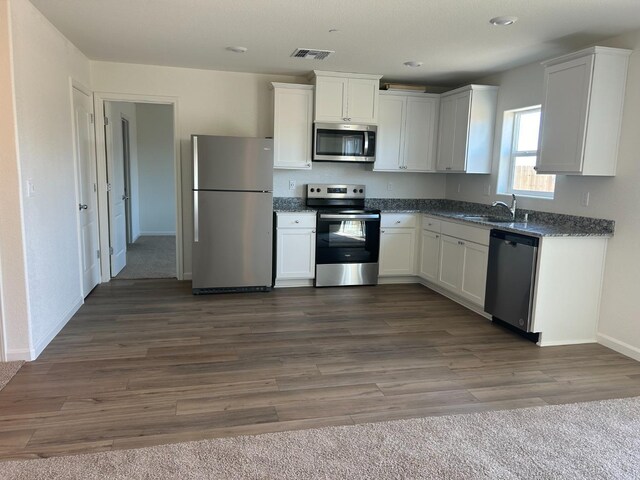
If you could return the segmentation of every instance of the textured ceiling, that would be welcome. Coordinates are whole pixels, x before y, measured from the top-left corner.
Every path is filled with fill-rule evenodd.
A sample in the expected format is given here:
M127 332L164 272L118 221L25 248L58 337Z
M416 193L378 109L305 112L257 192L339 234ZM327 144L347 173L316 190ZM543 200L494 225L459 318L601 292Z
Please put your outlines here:
M261 73L306 74L314 69L379 74L387 80L440 85L463 83L481 76L567 52L630 30L640 29L640 0L244 0L31 0L34 5L86 55L94 60ZM322 61L289 57L296 47L336 50L335 54ZM493 27L487 20L498 15L515 15L521 19L511 27ZM246 54L234 54L224 48L234 45L248 47ZM402 64L410 60L425 62L421 68L411 69Z

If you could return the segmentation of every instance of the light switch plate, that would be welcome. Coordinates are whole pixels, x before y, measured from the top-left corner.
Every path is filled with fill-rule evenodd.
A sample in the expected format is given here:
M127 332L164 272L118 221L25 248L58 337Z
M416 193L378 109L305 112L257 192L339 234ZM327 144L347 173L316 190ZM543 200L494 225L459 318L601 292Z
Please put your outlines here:
M586 191L588 192L583 192L581 196L581 200L580 202L582 206L586 207L589 205L590 197L590 192Z

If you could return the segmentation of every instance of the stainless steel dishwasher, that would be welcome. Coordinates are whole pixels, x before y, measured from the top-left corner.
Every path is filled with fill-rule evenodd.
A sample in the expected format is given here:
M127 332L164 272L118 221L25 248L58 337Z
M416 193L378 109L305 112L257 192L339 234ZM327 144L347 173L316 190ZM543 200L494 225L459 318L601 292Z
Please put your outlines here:
M533 333L532 324L532 312L539 239L532 237L500 230L491 230L490 235L489 256L484 311L492 315L494 320L512 327L529 334L525 336L537 342L537 334Z

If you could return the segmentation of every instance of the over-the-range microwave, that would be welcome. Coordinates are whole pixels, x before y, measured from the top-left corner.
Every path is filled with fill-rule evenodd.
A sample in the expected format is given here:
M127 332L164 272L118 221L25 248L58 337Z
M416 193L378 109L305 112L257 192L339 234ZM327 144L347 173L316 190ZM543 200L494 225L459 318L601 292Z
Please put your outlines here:
M313 161L348 162L374 163L375 159L377 126L368 125L336 124L326 123L314 123Z

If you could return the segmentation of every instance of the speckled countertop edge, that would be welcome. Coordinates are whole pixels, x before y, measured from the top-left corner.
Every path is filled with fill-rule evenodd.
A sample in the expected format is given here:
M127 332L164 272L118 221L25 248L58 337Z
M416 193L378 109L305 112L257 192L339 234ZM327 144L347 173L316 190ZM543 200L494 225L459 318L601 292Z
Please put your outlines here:
M511 232L541 237L610 237L614 235L615 222L610 220L520 209L518 211L518 222L493 222L476 219L465 219L462 215L487 215L496 213L489 205L438 199L367 199L366 208L380 210L384 213L419 213L441 218L459 223L498 229ZM306 206L304 198L292 197L275 197L274 202L274 211L279 212L312 212L316 210ZM529 214L530 221L524 223L523 218L524 214Z

